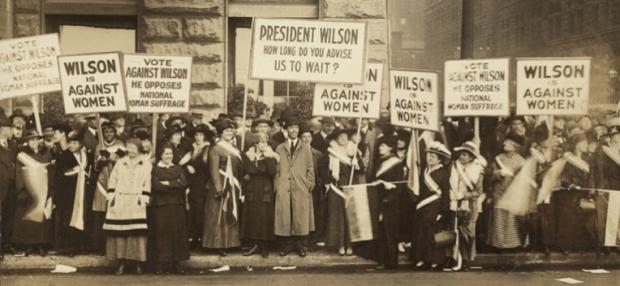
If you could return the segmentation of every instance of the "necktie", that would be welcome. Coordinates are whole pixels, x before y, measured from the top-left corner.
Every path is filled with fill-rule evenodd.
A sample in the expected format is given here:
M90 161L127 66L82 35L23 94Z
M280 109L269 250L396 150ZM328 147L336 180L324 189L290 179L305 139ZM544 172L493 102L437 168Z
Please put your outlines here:
M295 148L295 142L293 141L291 141L290 152L291 159L293 156L293 155Z

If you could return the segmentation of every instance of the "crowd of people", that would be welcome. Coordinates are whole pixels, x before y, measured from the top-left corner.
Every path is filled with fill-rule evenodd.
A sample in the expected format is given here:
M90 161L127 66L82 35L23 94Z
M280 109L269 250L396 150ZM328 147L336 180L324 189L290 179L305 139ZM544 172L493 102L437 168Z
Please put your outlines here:
M479 137L475 135L472 118L447 119L442 122L442 132L416 132L391 125L388 118L355 120L327 117L304 120L286 111L277 118L257 117L244 120L240 114L221 114L207 123L201 113L160 116L155 129L139 119L128 122L127 114L95 114L73 117L67 122L44 123L40 135L31 117L15 111L10 117L0 118L0 196L3 254L45 255L52 249L59 255L98 254L119 262L115 274L123 274L130 262L140 275L147 261L153 264L155 273L167 272L184 273L181 262L189 259L192 248L223 256L238 248L246 255L268 256L274 250L284 257L293 251L301 257L321 247L343 256L356 255L375 260L381 268L397 268L399 253L407 252L416 268L465 270L475 258L478 249L503 253L518 251L617 251L617 248L605 248L608 200L609 194L595 189L611 190L620 188L620 126L614 122L615 112L595 116L540 118L513 116L501 120L494 118L481 120ZM346 207L351 185L367 184L373 239L369 241L352 241ZM43 209L44 219L29 219L35 208ZM39 198L35 188L47 185L44 198ZM45 176L34 176L28 171L43 168ZM526 210L519 213L515 204L523 205Z

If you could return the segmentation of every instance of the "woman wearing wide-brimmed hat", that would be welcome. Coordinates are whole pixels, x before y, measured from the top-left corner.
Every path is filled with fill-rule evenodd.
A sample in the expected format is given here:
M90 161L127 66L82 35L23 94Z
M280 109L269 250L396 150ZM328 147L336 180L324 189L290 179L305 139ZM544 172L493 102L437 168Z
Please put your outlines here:
M437 247L434 243L434 235L440 231L445 230L450 221L449 211L450 193L450 172L448 166L451 156L451 152L441 142L433 141L427 146L426 155L426 161L420 174L419 195L415 211L413 227L412 253L412 258L416 264L416 267L434 270L445 263L446 255L445 248Z
M17 155L18 168L16 180L17 192L18 191L16 209L15 222L11 240L16 245L24 247L27 255L36 249L41 256L45 256L47 252L47 248L52 244L51 199L54 189L54 177L51 152L42 145L42 136L35 130L27 130L21 140L26 145L24 150ZM37 220L24 218L29 213L33 213L30 211L33 205L43 206L43 209L35 209L40 214ZM39 199L41 204L36 204Z
M456 260L457 264L454 270L468 269L469 262L474 261L476 254L476 224L479 213L479 205L478 200L483 192L483 174L486 163L485 159L481 156L477 144L471 141L468 141L453 149L458 155L451 165L450 176L450 210L455 213L457 226L457 239L453 258Z
M213 122L217 132L217 138L214 145L209 149L208 158L209 179L207 185L206 208L204 214L204 221L202 247L218 250L220 256L225 256L227 249L240 246L239 229L239 220L240 216L239 207L240 202L242 161L240 151L233 143L235 136L235 126L233 122L227 119L221 119Z
M202 239L204 214L207 192L206 186L209 179L208 162L208 153L211 148L215 134L211 131L207 125L203 124L199 124L190 130L189 135L193 140L192 146L190 154L191 158L186 167L189 181L189 189L188 200L190 217L189 230L190 239L192 243L192 247L198 247Z

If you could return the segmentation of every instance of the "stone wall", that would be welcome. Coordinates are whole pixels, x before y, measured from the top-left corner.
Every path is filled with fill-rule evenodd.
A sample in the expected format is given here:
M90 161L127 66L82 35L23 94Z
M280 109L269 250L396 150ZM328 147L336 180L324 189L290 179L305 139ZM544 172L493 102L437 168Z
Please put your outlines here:
M321 17L325 20L348 21L363 21L368 23L367 30L368 37L367 58L368 62L375 63L384 63L382 107L383 109L387 108L389 101L389 85L388 70L389 66L388 53L388 32L387 5L386 0L320 0L322 5Z
M218 112L224 110L226 94L224 89L225 71L225 0L142 0L139 18L141 28L141 51L149 54L170 55L188 55L193 56L191 107L199 109Z
M14 16L14 26L13 37L20 37L31 36L36 35L41 33L41 18L42 0L14 0L13 4Z

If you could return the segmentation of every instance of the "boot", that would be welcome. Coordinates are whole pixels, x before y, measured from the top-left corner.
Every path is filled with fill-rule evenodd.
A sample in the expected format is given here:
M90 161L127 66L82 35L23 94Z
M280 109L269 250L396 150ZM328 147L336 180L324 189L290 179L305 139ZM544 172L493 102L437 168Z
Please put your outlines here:
M181 275L185 274L185 272L183 268L181 266L179 262L174 262L173 264L173 268L175 273Z
M155 273L156 275L160 275L163 274L163 266L161 262L157 262L155 268Z
M255 243L250 249L243 253L243 256L249 256L260 253L259 252L259 245Z
M124 269L125 265L124 262L120 262L118 267L115 273L115 275L123 275L124 273Z
M269 257L269 253L267 249L267 245L266 247L265 243L260 243L260 247L261 255L263 258L267 258Z
M143 270L141 266L141 263L137 262L139 263L136 263L136 274L139 275L143 275Z

